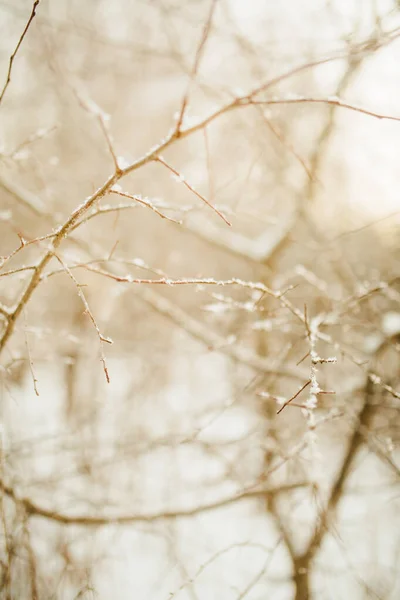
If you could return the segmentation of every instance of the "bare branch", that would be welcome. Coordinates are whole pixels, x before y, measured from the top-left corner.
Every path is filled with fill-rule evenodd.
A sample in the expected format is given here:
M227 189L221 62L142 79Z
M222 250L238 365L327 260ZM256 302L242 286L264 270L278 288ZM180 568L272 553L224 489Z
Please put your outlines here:
M6 80L0 95L0 105L2 101L8 86L11 80L11 74L14 60L18 51L29 28L36 14L36 10L39 4L40 0L35 0L32 9L30 16L24 29L19 39L14 51L10 57L8 70Z
M113 343L111 339L106 337L101 333L97 323L93 314L90 308L86 298L82 290L82 285L78 282L69 268L57 254L53 254L60 263L65 271L71 279L77 288L77 292L85 308L85 311L91 320L99 338L100 344L100 355L102 364L106 379L109 384L110 381L109 374L102 346L102 343L106 343L111 344Z
M44 205L42 201L39 197L23 188L13 180L8 178L4 174L0 174L0 186L13 196L18 202L40 217L44 217L48 216Z
M210 8L207 19L203 28L202 34L199 45L197 49L194 62L189 81L188 86L183 99L180 111L178 116L176 128L177 134L179 135L184 117L193 83L198 71L199 66L204 50L208 38L210 33L212 21L216 5L218 0L211 0Z
M277 414L280 414L294 399L298 397L301 393L311 382L311 380L308 380L296 393L283 404L277 412Z
M208 206L219 216L220 216L225 223L229 226L231 226L231 224L223 214L221 211L220 211L203 196L190 185L186 180L183 175L182 175L174 168L165 161L161 156L157 156L155 160L163 164L166 168L172 172L179 182L183 183L187 188L199 198Z
M266 494L277 494L286 493L309 484L299 483L279 486L275 488L252 490L247 490L241 493L223 498L214 502L185 509L179 509L143 514L138 513L112 516L70 515L42 507L28 498L18 496L15 490L0 480L0 489L17 503L23 505L28 515L40 517L66 525L99 526L110 524L118 525L130 523L147 522L154 522L172 519L190 517L212 511L223 506L229 505L244 500L263 497Z
M163 219L170 221L176 224L181 225L183 221L179 221L167 216L158 209L152 202L137 195L133 195L122 191L115 185L110 191L110 193L118 195L124 197L129 198L135 201L140 204L149 208L159 216Z
M400 117L380 113L361 107L351 104L338 98L322 98L300 97L290 97L288 98L277 98L262 100L256 100L250 99L248 104L259 105L271 105L294 104L305 104L303 103L312 104L322 104L340 107L376 118L380 120L385 120L400 121Z
M122 169L119 163L117 155L114 149L112 138L108 128L109 115L104 112L91 98L84 98L83 95L73 90L76 96L80 105L88 112L98 120L102 132L106 141L108 149L112 157L116 173L120 174Z
M39 396L39 392L37 386L38 381L35 375L32 358L29 346L27 327L26 310L24 310L25 324L24 330L25 334L25 339L28 358L29 364L30 369L33 382L33 385L36 396Z

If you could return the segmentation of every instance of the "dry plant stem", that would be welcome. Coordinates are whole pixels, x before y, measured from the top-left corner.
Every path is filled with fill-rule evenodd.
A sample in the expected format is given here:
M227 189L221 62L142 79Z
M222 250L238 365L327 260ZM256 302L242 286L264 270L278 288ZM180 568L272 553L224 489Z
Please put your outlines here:
M211 0L210 8L207 19L203 28L201 39L197 50L187 89L183 99L176 126L176 131L179 133L181 129L184 117L193 83L198 71L199 66L204 50L206 43L210 33L212 21L216 5L218 0Z
M0 105L2 101L9 84L11 80L11 76L13 65L14 60L18 51L31 24L36 14L36 10L39 4L40 0L35 0L32 9L30 16L22 33L16 46L14 51L10 57L8 70L6 80L0 95Z
M278 415L294 400L298 397L301 393L311 382L311 380L308 380L294 395L283 404L277 412L276 414Z

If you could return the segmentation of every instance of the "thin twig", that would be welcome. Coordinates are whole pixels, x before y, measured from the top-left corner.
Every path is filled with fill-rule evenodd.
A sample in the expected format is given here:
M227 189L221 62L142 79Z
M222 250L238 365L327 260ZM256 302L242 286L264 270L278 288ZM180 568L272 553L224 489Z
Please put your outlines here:
M298 152L297 152L292 143L288 142L283 134L276 125L274 125L270 119L266 116L265 112L261 109L259 113L266 125L277 139L284 145L301 165L306 173L308 178L311 180L315 179L309 167L305 161Z
M208 16L204 26L200 42L196 52L195 58L187 88L183 99L176 126L176 130L179 135L184 117L193 83L198 71L199 65L204 51L205 45L210 33L214 11L218 0L211 0L211 4Z
M310 378L296 393L283 404L277 412L276 414L279 415L284 409L286 407L296 398L300 395L303 390L311 383L311 382Z
M250 99L247 103L254 105L270 105L316 103L340 107L367 115L382 120L400 121L400 116L398 117L391 115L380 113L358 106L349 103L344 101L339 98L322 98L300 97L290 97L288 98L278 98L262 100L256 100Z
M178 181L182 183L193 193L199 198L208 206L219 216L220 216L225 223L229 226L231 226L231 224L221 211L218 209L209 201L189 184L186 180L183 175L182 175L174 168L165 161L161 156L157 156L154 160L158 161L174 174Z
M110 194L115 194L123 197L131 199L140 204L149 208L159 216L164 219L179 225L182 225L182 221L179 221L168 216L163 213L152 203L150 201L140 197L140 196L127 193L120 190L115 187L110 190Z
M117 155L114 149L112 137L109 131L108 126L109 115L104 112L91 98L84 98L81 94L74 90L77 99L82 108L88 112L98 120L102 132L106 141L110 153L114 162L115 172L119 174L122 170L119 164Z
M214 201L214 183L212 167L211 162L211 157L209 143L208 129L206 126L204 129L204 138L206 158L206 165L208 176L208 192L211 203Z
M29 366L33 382L33 386L36 396L39 396L39 392L37 386L38 381L35 375L32 358L29 345L27 327L27 323L26 310L24 310L25 327L24 328L25 336L25 340L27 351Z
M59 256L55 254L56 259L59 261L64 270L68 275L74 283L77 289L78 294L85 308L85 311L91 320L99 338L100 344L100 357L107 382L108 384L110 381L109 373L107 367L105 357L102 346L102 343L106 343L111 344L113 343L111 339L106 337L102 334L100 330L93 314L90 308L86 298L82 290L82 286L76 279L70 269L63 261Z
M14 60L18 51L29 28L36 14L36 8L38 7L40 0L35 0L32 9L30 16L16 46L14 51L10 57L8 70L6 80L0 95L0 105L2 101L8 86L11 80L11 74Z

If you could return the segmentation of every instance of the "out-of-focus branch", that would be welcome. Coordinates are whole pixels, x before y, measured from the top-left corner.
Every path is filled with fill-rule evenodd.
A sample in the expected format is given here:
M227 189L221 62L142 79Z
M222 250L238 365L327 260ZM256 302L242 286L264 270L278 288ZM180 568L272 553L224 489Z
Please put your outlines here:
M37 215L37 216L44 217L48 216L48 214L43 203L39 197L14 182L3 174L0 174L0 186L9 193L21 204Z
M358 106L349 103L339 98L323 98L301 97L289 97L287 98L277 98L262 100L255 100L249 99L249 104L258 105L271 105L294 104L305 104L303 103L311 104L313 103L329 105L343 108L376 118L382 120L390 120L400 122L400 116L395 116L377 112Z
M104 343L112 344L112 340L103 335L100 330L96 320L91 310L87 300L82 290L82 287L76 279L70 269L58 255L55 256L62 266L63 269L74 283L76 287L78 295L82 302L85 309L85 312L89 317L95 329L99 339L100 345L100 357L107 382L110 382L109 374L102 346L103 342Z
M185 93L179 113L177 121L176 129L178 133L180 132L184 117L193 83L198 71L199 66L204 50L208 38L210 33L215 8L218 0L211 0L211 3L208 15L203 29L201 38L196 53L194 62L186 92Z
M326 507L318 517L314 531L304 552L296 557L294 578L298 590L308 589L308 581L311 564L320 547L325 535L329 530L330 521L333 517L338 505L344 494L344 488L353 467L356 456L361 447L368 438L373 417L376 411L373 401L374 395L374 380L376 376L367 376L364 392L363 403L358 414L354 419L353 430L348 442L347 448L333 483L326 503ZM388 342L386 340L378 350L377 357L386 347ZM399 475L399 468L394 464L388 464L394 469L395 475ZM373 448L376 455L382 459L382 453ZM303 598L300 594L299 600Z
M14 500L18 504L22 505L28 515L40 517L65 525L100 526L110 524L118 525L139 522L156 522L171 519L189 517L203 514L224 506L248 499L260 498L267 494L276 494L287 493L291 491L306 486L303 482L278 486L278 487L267 489L247 490L241 493L229 496L219 500L191 508L163 511L145 514L130 514L111 516L69 515L64 513L42 507L37 503L26 497L19 497L14 488L6 484L0 480L0 488L6 495Z
M238 363L249 367L258 372L268 374L274 374L292 379L304 380L306 374L296 368L282 365L276 365L267 359L256 354L251 350L242 345L236 343L232 343L204 325L168 299L148 288L140 287L138 291L143 300L155 310L170 320L194 338L207 346L210 350L220 352L228 356L234 361Z

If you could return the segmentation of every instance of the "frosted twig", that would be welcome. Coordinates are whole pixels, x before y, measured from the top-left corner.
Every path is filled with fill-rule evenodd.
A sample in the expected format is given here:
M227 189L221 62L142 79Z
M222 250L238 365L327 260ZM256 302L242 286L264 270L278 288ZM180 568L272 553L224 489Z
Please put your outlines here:
M137 195L133 195L118 189L115 187L110 190L110 193L118 195L127 198L131 199L140 204L149 208L159 216L163 219L170 221L181 226L182 222L167 216L163 213L152 203L148 200L141 197Z

